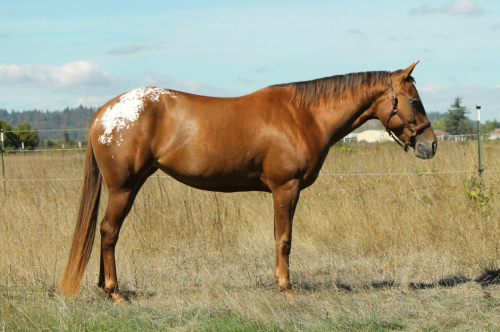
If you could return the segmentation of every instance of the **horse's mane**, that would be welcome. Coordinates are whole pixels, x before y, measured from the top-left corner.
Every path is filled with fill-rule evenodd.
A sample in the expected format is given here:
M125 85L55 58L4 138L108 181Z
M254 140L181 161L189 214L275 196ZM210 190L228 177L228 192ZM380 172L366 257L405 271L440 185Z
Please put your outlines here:
M328 103L334 103L343 100L349 96L354 97L371 92L373 92L373 88L380 85L388 89L390 80L389 79L391 72L385 71L374 71L368 72L353 73L322 78L309 81L273 85L273 87L287 87L291 88L291 102L299 107L303 106L310 107L316 106L321 102ZM413 78L410 76L406 79L410 82L415 82ZM398 73L403 70L399 70L392 73Z

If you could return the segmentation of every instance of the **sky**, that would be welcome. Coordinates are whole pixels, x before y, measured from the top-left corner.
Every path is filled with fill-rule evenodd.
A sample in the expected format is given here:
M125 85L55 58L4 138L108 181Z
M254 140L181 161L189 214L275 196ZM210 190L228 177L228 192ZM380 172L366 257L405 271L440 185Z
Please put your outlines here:
M190 0L110 1L0 0L0 109L15 110L39 109L52 111L80 105L98 106L122 93L141 86L159 86L203 95L222 96L238 96L275 84L301 81L355 72L404 69L414 62L420 61L413 73L419 93L427 112L445 112L456 97L462 97L462 104L469 107L471 119L476 120L475 104L482 103L481 120L500 119L500 0L410 1L322 1L222 0L212 1Z

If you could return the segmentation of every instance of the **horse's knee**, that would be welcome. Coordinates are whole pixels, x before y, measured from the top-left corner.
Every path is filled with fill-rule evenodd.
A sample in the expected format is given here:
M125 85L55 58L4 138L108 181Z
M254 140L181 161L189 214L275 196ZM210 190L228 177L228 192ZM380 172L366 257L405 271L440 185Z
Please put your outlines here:
M289 255L291 250L291 239L282 239L282 240L276 243L277 248L280 253L285 255Z
M101 234L101 241L103 248L107 248L115 246L119 236L119 227L113 226L112 226L107 222L106 221L101 224L100 232Z

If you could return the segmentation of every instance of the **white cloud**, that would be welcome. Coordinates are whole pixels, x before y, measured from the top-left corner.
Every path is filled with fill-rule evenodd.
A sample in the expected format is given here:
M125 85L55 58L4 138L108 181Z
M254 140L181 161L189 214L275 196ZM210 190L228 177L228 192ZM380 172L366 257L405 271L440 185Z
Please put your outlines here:
M483 10L476 1L470 0L456 0L450 4L443 7L443 12L452 14L457 15L475 15L482 14Z
M496 84L498 85L494 85L493 88L499 88L500 90L500 84Z
M483 14L484 11L475 0L456 0L452 2L440 7L434 7L430 5L426 5L419 7L415 8L411 8L410 14L417 14L422 15L436 13L456 15L475 16Z
M93 86L104 86L108 85L113 81L114 77L103 69L100 65L94 64L88 61L73 61L61 66L37 64L39 65L0 64L0 85L7 85L19 87L55 87L60 88L64 87Z
M237 92L212 86L199 83L189 79L179 80L174 79L168 75L155 72L147 71L145 80L148 85L158 86L182 91L192 93L204 95L227 97L239 95Z

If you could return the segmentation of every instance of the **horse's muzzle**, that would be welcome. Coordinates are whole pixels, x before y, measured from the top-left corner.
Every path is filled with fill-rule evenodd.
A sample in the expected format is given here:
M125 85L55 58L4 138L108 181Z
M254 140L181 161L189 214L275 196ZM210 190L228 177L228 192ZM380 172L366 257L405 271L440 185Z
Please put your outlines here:
M430 159L435 155L437 148L437 142L436 140L432 140L418 139L417 137L415 148L415 156L422 159Z

